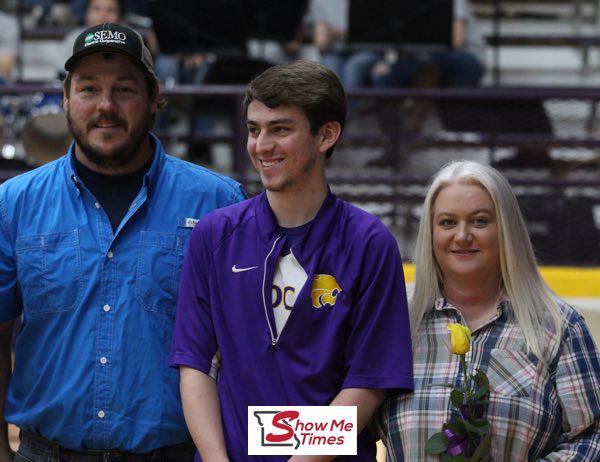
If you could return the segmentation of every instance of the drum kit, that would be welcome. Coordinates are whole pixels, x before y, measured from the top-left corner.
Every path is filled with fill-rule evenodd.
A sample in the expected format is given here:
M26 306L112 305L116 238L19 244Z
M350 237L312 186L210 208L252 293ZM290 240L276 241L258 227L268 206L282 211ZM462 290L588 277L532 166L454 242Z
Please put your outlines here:
M30 167L38 166L56 159L67 152L72 139L68 126L66 116L62 108L62 94L38 92L31 94L1 95L0 101L0 156L5 161L19 161Z

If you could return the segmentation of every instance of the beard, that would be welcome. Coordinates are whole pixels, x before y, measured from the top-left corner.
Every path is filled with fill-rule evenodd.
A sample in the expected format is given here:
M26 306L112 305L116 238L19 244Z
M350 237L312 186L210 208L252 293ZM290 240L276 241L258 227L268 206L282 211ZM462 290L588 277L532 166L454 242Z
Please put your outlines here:
M67 108L66 116L69 129L81 151L89 161L98 167L104 169L112 169L116 170L126 166L135 158L141 145L146 138L154 123L155 115L147 111L146 115L137 128L132 131L127 142L123 143L115 148L109 153L103 153L88 142L84 129L81 129L73 123L70 112L70 108ZM114 123L127 129L129 125L127 121L118 117L98 116L89 120L86 124L87 129L91 128L100 120L107 122Z

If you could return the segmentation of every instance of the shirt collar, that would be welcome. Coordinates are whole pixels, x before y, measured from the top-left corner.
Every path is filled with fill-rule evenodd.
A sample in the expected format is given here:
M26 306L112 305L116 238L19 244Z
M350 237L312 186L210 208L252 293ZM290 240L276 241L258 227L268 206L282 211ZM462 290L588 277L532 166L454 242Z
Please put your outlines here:
M459 310L443 297L440 297L435 300L434 304L434 308L438 311L448 309ZM506 306L508 302L506 298L502 297L499 302L497 308L500 314L505 311Z
M154 145L154 152L152 164L144 176L143 184L148 190L150 186L155 183L163 167L166 158L166 154L162 145L158 138L154 134L150 133L149 134ZM81 192L81 181L78 177L75 165L75 156L74 151L75 141L73 141L70 146L66 156L68 161L66 171L68 178L68 182L76 188L78 194Z
M507 299L503 297L500 300L498 304L496 314L487 321L482 325L477 328L477 331L490 324L500 321L504 322L508 319L507 316L510 316L510 307L509 303ZM454 306L448 301L444 297L440 297L434 302L434 307L437 312L440 313L446 310L453 311L463 319L459 309Z
M294 255L302 265L314 252L320 248L327 239L331 236L331 232L340 219L342 211L342 202L328 189L328 193L321 207L312 221L309 228L305 234L296 244L293 248ZM262 192L257 198L256 213L256 220L257 232L265 243L268 244L281 233L274 213L271 208L266 195L266 192Z

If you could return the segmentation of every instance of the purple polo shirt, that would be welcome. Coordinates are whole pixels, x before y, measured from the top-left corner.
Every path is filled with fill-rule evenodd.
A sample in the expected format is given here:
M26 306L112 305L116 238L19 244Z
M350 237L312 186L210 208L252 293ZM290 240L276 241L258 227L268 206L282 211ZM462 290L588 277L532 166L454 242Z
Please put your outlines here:
M372 388L390 390L412 390L413 382L410 331L402 263L395 239L377 218L339 199L330 193L304 236L290 250L309 276L282 331L276 330L271 299L271 287L277 261L286 238L279 230L275 217L264 193L254 198L216 211L203 218L193 231L182 271L176 322L170 359L170 366L189 366L208 375L215 352L220 351L221 365L217 382L226 443L231 460L288 460L286 456L252 457L247 456L247 407L266 405L329 405L342 388ZM334 290L322 305L319 293L313 293L315 275L332 275L341 290ZM358 455L350 460L375 460L375 441L367 428L359 436Z

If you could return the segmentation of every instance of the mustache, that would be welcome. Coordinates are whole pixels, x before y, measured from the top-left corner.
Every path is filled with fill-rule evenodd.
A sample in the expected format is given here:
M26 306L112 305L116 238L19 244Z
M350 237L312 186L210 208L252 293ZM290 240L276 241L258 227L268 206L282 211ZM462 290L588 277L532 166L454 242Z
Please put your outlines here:
M128 125L126 120L122 118L118 117L97 116L92 118L88 120L87 127L88 129L93 127L101 123L104 124L115 125L127 127Z

